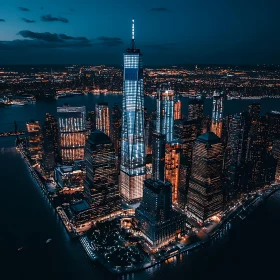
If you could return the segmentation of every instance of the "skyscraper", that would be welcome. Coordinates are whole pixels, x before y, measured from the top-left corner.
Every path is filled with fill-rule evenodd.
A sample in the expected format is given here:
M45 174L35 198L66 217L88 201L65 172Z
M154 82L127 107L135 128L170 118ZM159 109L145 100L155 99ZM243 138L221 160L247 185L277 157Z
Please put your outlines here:
M122 118L121 111L117 104L114 104L112 111L112 120L111 139L112 141L115 149L116 157L116 161L117 167L118 173L120 169L120 165L121 147L121 130Z
M111 139L103 132L95 129L91 134L86 141L85 150L86 172L85 187L85 191L93 211L95 217L105 216L116 211L120 210L121 203L118 184L118 174L115 162L115 151Z
M178 198L179 178L180 158L181 148L180 144L178 142L174 141L174 142L166 144L165 157L165 180L171 182L172 186L172 200L173 204L178 202Z
M213 101L212 118L211 131L213 132L220 137L222 136L222 122L223 118L224 102L224 97L223 92L220 93L215 91L213 95Z
M41 160L42 158L42 134L41 127L39 121L37 121L31 120L30 122L26 123L27 132L26 139L26 143L27 153L29 157L33 160Z
M110 136L110 114L108 104L107 102L103 102L105 103L100 103L96 104L95 108L96 120L96 129L102 131L109 136Z
M193 151L191 175L189 189L188 188L187 206L189 214L197 220L202 223L209 218L218 213L222 210L223 202L221 179L223 156L223 147L220 138L212 132L208 132L203 134L197 138Z
M165 182L151 178L144 181L143 198L139 207L135 210L135 215L138 225L144 236L150 245L154 247L160 247L165 242L169 242L171 238L175 237L180 233L185 230L186 226L186 218L184 215L180 214L172 209L172 199L171 186L170 182Z
M159 180L164 181L165 157L165 136L161 134L155 132L154 134L153 132L153 140L152 159L152 172L153 178Z
M182 104L181 100L177 99L174 105L174 120L178 120L182 119Z
M53 170L56 164L56 162L59 162L59 148L58 127L58 123L56 119L51 115L48 113L46 113L45 124L44 122L43 131L43 148L42 165L45 171L49 172Z
M157 95L157 110L156 127L156 131L166 136L166 142L168 143L173 141L173 137L174 115L174 91L170 89L170 87L166 85L162 85L158 90Z
M60 144L60 148L62 161L67 163L71 163L76 160L84 160L84 150L86 135L86 124L85 119L86 111L85 106L79 107L73 107L65 106L63 107L58 107L57 110L59 124Z
M224 163L224 174L225 198L225 202L228 203L232 201L233 199L237 199L240 195L242 190L241 188L242 178L244 170L244 150L245 140L244 138L246 131L244 131L246 128L246 120L244 119L247 115L240 113L239 114L229 115L226 119L226 128L227 128L225 156Z
M124 58L123 87L123 101L122 124L121 155L120 189L121 195L126 202L131 203L138 201L142 198L143 192L143 182L145 178L145 152L144 129L144 99L143 66L142 55L139 49L135 48L134 31L134 20L132 20L132 46L125 51Z
M204 100L202 99L190 99L188 105L188 120L198 120L202 122L204 115Z

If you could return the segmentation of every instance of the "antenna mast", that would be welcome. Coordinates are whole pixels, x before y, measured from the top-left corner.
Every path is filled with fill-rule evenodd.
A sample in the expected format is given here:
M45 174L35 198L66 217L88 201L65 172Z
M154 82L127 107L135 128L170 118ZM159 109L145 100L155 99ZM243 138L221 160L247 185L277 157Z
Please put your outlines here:
M134 29L134 19L132 19L132 49L135 49L135 44Z

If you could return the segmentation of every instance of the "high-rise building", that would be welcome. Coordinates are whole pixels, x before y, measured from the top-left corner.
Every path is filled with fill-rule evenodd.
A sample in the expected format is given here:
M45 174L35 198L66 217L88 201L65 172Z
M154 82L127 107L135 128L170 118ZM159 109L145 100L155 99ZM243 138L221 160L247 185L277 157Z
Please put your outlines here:
M96 118L95 111L92 111L88 112L88 114L86 122L87 135L90 135L92 131L96 129Z
M178 193L178 205L182 210L186 210L187 202L187 198L189 183L190 176L191 170L191 161L182 154L181 153L180 158L179 174Z
M105 103L100 103L96 104L95 108L96 118L96 129L102 131L109 136L110 136L110 114L108 104L107 102L103 102Z
M121 130L122 118L121 111L117 104L114 104L112 111L112 121L111 138L115 149L116 157L116 162L118 173L120 169L121 147Z
M202 121L204 116L204 100L202 99L190 99L188 105L188 120L197 120Z
M200 135L195 142L192 159L192 165L190 182L188 191L187 204L188 213L197 220L202 223L209 218L217 214L222 210L223 204L222 184L221 180L223 156L223 147L220 138L212 132L207 132L207 133Z
M242 191L242 178L244 175L244 156L245 158L244 149L244 145L246 145L245 138L247 133L246 129L246 114L240 113L239 114L229 115L226 119L226 123L225 127L227 128L226 143L225 153L224 160L224 177L225 203L229 203L233 200L238 198Z
M140 205L135 212L135 216L138 225L144 236L147 241L151 246L156 248L162 246L164 243L169 241L174 238L180 233L186 229L186 218L184 215L180 214L172 209L172 195L171 186L170 182L165 182L151 178L144 181L143 198Z
M103 131L95 130L91 134L86 141L85 151L86 173L86 178L84 182L86 195L91 206L95 217L105 216L121 209L121 203L118 184L118 174L115 162L115 151L111 139Z
M124 55L123 89L123 100L122 123L121 153L120 182L120 190L122 198L129 203L133 203L140 200L143 194L143 182L145 178L145 152L144 129L144 94L143 71L143 66L142 55L139 49L135 48L134 33L134 19L132 25L132 47L127 49Z
M53 116L48 113L46 113L45 124L44 122L43 131L43 148L42 165L45 171L48 172L53 171L54 167L55 167L57 162L59 162L59 156L60 158L59 149L58 127L58 123L57 121Z
M249 192L254 189L261 187L265 185L266 177L267 159L266 161L267 153L268 140L267 133L268 132L267 125L267 121L265 117L260 116L260 112L261 108L260 104L253 103L249 105L249 128L247 144L246 155L246 184L244 185L245 191Z
M67 163L71 163L76 160L84 160L84 150L86 135L86 120L85 122L86 116L86 111L85 106L77 107L64 106L57 108L57 112L59 125L60 147L61 157L62 161Z
M173 204L178 202L178 198L179 178L180 158L181 148L180 144L176 141L174 141L174 142L166 144L165 157L165 180L171 182L172 186L172 200Z
M154 134L153 132L153 140L152 159L152 172L153 178L159 180L164 181L164 177L165 161L165 136L161 134L155 132Z
M178 120L182 119L182 104L181 100L177 99L175 103L174 104L174 120Z
M222 125L224 106L224 96L223 92L220 93L215 91L213 95L213 101L212 118L211 131L213 132L220 137L222 136Z
M147 110L145 107L144 114L144 118L145 136L145 144L146 154L151 154L152 152L152 141L153 125L152 116L149 115Z
M171 90L169 86L165 85L163 85L158 89L157 96L157 111L156 128L156 132L163 134L166 138L166 142L168 143L173 141L173 137L174 117L174 98L175 94L173 90Z
M30 122L26 123L27 134L26 135L26 143L27 153L29 157L33 160L41 160L42 158L42 136L41 127L39 121L37 121L31 120Z
M188 105L188 121L192 121L196 123L197 133L199 135L203 133L203 128L204 110L204 100L200 98L201 99L190 99Z

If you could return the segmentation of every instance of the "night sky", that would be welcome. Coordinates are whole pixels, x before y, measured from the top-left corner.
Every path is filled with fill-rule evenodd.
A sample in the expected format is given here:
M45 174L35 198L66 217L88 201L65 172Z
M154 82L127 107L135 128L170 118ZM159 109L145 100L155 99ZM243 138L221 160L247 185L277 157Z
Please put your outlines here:
M0 0L0 64L41 64L45 63L60 64L76 63L83 64L101 64L122 65L122 54L130 44L131 32L131 18L135 18L135 25L136 46L140 48L144 56L145 66L179 64L280 64L280 40L279 36L280 18L279 14L280 2L276 0L144 0Z

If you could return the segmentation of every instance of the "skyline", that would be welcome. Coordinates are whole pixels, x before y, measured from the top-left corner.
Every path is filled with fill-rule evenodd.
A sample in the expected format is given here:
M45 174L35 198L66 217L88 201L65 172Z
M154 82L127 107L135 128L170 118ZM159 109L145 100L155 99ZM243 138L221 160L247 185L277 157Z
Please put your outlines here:
M277 11L280 4L256 1L253 6L238 0L225 3L219 0L214 3L208 3L204 0L188 3L176 0L171 5L169 1L157 1L149 2L144 0L140 3L132 3L126 0L116 3L112 0L90 3L82 0L78 7L75 2L62 0L56 1L54 6L48 1L43 0L38 3L32 0L22 2L17 0L0 2L0 58L1 64L42 64L46 63L69 64L73 63L82 64L122 64L122 53L130 44L131 33L129 28L130 18L135 18L136 26L135 33L136 47L141 49L145 56L145 65L194 64L264 64L280 63L280 56L277 51L280 41L274 34L277 32Z

